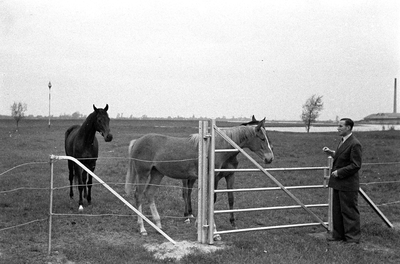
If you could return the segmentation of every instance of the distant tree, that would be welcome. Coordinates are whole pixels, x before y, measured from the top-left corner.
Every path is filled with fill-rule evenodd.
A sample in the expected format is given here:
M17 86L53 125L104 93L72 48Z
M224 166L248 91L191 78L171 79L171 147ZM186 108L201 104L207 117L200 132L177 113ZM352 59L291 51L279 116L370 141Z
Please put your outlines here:
M312 123L316 121L316 120L319 116L320 112L323 108L322 96L318 96L314 94L309 98L308 98L306 102L303 106L303 109L301 117L305 125L307 132L308 134Z
M80 115L79 111L77 111L73 113L72 116L73 119L79 119L81 117L81 113Z
M19 123L24 116L25 111L27 111L27 105L24 103L19 102L19 103L14 102L12 106L11 107L11 114L14 119L15 119L17 128L16 130L18 131L19 127Z

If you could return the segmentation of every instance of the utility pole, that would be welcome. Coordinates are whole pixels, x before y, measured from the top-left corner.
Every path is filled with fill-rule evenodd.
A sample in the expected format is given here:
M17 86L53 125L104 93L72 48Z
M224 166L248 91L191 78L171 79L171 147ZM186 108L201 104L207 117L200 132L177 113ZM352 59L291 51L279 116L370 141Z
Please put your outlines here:
M397 80L395 77L394 82L394 102L393 113L397 113Z
M50 129L51 121L50 123L51 117L51 88L52 86L50 81L48 85L49 91L49 121L48 126Z

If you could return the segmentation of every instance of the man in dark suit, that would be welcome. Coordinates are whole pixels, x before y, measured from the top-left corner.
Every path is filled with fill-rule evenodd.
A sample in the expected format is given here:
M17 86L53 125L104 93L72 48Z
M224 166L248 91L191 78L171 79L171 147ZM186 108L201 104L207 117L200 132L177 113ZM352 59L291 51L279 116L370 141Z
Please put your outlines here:
M348 118L344 118L339 121L338 130L339 134L342 138L336 151L331 150L326 147L322 148L325 153L333 157L332 173L329 182L328 186L333 189L333 230L332 237L328 237L328 241L342 241L346 243L359 243L361 234L360 227L360 214L358 208L359 174L362 162L362 146L352 133L354 122Z

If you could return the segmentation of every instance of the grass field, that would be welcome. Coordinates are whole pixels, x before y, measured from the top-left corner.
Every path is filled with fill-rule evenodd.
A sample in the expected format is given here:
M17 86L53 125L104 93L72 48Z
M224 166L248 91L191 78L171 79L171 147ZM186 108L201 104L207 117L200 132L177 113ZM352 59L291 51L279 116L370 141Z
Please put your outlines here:
M53 218L52 255L47 254L50 165L49 154L64 155L64 132L70 125L83 122L74 120L55 120L49 129L46 120L22 120L19 131L15 133L15 122L11 120L0 120L0 248L0 263L169 263L177 260L172 257L161 260L145 247L162 245L168 241L146 224L149 236L141 237L137 230L136 219L132 212L102 186L94 185L92 195L92 205L85 208L84 215L77 215L78 200L69 201L67 161L58 161L54 164L55 184L53 211L59 214L75 214L71 216L57 216ZM398 226L400 219L400 131L381 131L377 132L361 132L356 135L363 145L363 165L361 177L362 187L386 216L397 228L389 229L366 203L360 198L362 226L362 243L358 246L348 246L338 243L329 244L319 236L326 231L321 227L308 227L224 235L217 251L206 253L201 250L195 250L179 259L179 263L400 263L400 233ZM150 132L179 136L187 136L198 131L198 121L131 121L111 120L110 127L115 139L107 144L98 134L100 152L95 173L124 197L124 184L127 165L127 148L130 140ZM324 145L335 149L338 141L338 133L295 133L269 132L274 147L275 161L268 167L287 167L322 166L327 165L327 159L321 150ZM197 238L195 223L183 224L183 202L181 196L181 182L165 177L156 200L161 217L164 231L175 240L181 242L196 242ZM316 221L301 209L236 214L238 228L310 222ZM263 207L295 204L282 191L254 193L239 193L235 195L235 208ZM307 185L322 184L323 172L274 172L273 175L285 185ZM262 173L236 173L235 186L241 188L275 186ZM327 203L327 190L297 191L292 192L305 203ZM220 230L230 230L229 215L216 215L216 222ZM216 209L227 209L227 195L219 195L216 205ZM241 155L239 167L248 168L253 166ZM312 209L318 215L326 220L327 213L324 209ZM197 213L197 196L196 191L193 198L194 209ZM150 214L149 208L145 206L145 215ZM228 123L216 123L221 126L233 125ZM225 183L221 181L219 188L225 188Z

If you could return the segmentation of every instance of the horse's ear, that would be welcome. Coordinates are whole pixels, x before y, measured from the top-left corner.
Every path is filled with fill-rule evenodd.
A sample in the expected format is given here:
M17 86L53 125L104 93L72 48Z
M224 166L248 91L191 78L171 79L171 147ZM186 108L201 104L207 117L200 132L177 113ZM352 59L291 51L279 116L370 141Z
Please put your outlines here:
M257 125L256 130L260 130L261 127L264 127L265 123L265 117L263 120L259 121L259 123Z
M106 111L108 111L108 105L107 103L104 109Z
M94 104L93 105L94 112L95 110L97 112L98 109L96 108Z
M252 122L257 121L254 115L252 117Z

